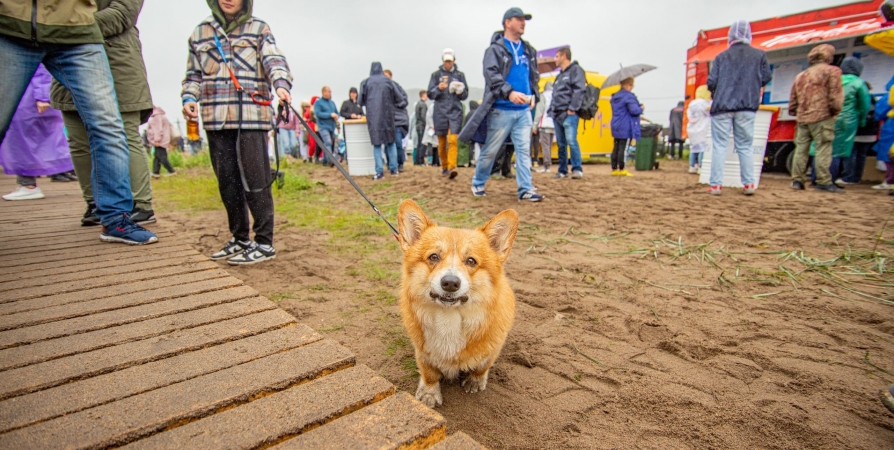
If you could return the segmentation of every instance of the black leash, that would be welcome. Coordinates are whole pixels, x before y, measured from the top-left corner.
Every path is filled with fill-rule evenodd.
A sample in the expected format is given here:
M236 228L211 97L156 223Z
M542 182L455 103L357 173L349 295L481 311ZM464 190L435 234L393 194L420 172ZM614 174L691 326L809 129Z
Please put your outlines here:
M246 178L241 155L241 134L243 122L243 110L244 90L239 86L237 87L238 103L238 119L239 127L237 131L236 151L237 163L243 188L246 193L259 193L269 188L275 183L277 183L277 187L281 189L284 183L284 177L280 170L280 160L278 148L278 140L275 133L274 143L276 166L276 170L270 183L259 189L251 189ZM257 101L253 96L253 102L266 107L262 102ZM279 118L277 122L277 126L283 118ZM276 134L279 128L275 128Z
M400 242L400 236L398 230L391 224L380 210L376 206L356 183L324 143L322 139L309 125L289 102L280 101L278 115L281 116L277 119L289 122L283 115L284 107L288 107L293 113L303 127L313 139L317 146L321 147L326 155L330 162L332 162L345 178L363 198L377 214L389 227L394 237ZM333 142L333 147L335 146L335 142Z

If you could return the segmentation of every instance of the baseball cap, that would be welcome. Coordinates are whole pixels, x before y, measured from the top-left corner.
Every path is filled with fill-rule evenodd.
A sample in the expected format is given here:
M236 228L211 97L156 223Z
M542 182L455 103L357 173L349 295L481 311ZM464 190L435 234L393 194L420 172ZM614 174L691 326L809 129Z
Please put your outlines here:
M443 50L442 55L442 60L445 61L455 61L455 55L453 49L448 48Z
M531 20L532 18L531 14L525 14L522 9L517 7L514 7L509 9L504 13L503 22L511 18L517 17L521 17L527 20Z

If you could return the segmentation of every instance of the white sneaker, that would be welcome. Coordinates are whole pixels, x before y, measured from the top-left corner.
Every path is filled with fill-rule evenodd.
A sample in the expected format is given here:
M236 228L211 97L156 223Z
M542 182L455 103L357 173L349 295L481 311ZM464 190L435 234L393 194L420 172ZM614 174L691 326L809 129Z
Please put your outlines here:
M699 168L694 166L689 168L689 173L692 174L697 174L699 170Z
M540 173L550 173L550 169L548 168L542 167L535 172Z
M10 194L8 194L1 197L5 200L12 201L29 200L42 199L46 197L42 192L40 188L36 186L32 188L27 187L23 186L20 186Z
M886 183L883 183L878 185L872 186L872 189L879 190L887 190L891 188L891 185L890 185Z

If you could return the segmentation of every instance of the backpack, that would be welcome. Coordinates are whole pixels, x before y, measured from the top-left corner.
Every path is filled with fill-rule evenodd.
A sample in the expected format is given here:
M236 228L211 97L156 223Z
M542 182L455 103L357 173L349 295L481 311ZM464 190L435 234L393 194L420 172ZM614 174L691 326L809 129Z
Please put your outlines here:
M577 114L582 120L586 121L591 120L595 117L598 110L598 103L600 96L600 89L588 83L585 90L584 99L582 103L581 108L577 110Z

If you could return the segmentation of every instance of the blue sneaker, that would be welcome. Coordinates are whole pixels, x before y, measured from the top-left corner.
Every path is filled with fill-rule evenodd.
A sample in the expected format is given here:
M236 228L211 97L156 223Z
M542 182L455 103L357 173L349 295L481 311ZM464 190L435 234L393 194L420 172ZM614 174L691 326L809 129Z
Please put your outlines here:
M155 243L159 240L155 234L136 224L125 214L121 220L108 226L104 226L99 238L104 242L117 243L122 243L130 245L143 245Z
M543 200L545 197L541 195L532 190L530 190L519 196L519 201L539 202Z
M478 197L482 197L486 196L485 187L483 186L472 186L472 190L473 196Z

